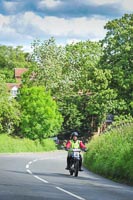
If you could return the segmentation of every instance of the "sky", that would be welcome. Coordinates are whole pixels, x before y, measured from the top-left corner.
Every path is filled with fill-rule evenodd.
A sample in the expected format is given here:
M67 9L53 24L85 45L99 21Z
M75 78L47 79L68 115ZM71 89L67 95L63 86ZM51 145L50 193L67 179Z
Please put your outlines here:
M0 45L15 46L13 47L22 45L25 51L30 51L31 44L35 39L39 39L42 41L47 40L52 37L54 37L57 44L62 45L68 44L74 42L90 40L93 41L98 41L104 38L106 34L106 30L104 28L107 22L117 18L121 18L125 13L133 13L133 0L0 0Z

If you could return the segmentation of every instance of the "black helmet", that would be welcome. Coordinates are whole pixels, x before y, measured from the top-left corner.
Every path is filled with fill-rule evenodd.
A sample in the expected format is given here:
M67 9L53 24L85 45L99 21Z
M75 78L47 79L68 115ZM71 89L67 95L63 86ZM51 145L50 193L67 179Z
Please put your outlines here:
M71 135L71 137L76 136L78 137L78 133L77 132L73 132Z

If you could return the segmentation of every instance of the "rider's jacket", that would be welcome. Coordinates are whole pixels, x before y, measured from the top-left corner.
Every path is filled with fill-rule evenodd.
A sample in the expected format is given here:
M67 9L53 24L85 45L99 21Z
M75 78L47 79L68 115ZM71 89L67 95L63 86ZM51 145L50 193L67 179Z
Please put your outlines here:
M83 142L79 140L73 141L75 140L69 140L68 142L67 140L66 147L68 149L76 149L74 148L81 149L86 149L86 147L83 143Z

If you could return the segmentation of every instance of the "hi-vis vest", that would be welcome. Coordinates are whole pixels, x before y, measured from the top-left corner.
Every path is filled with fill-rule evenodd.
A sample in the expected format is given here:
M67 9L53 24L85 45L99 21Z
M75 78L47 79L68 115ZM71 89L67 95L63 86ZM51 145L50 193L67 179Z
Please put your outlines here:
M80 149L80 141L78 139L75 143L73 140L70 140L71 144L71 146L69 150L68 151L68 156L70 156L72 152L72 149Z
M72 139L70 142L71 142L71 149L80 149L80 141L78 139L75 143Z

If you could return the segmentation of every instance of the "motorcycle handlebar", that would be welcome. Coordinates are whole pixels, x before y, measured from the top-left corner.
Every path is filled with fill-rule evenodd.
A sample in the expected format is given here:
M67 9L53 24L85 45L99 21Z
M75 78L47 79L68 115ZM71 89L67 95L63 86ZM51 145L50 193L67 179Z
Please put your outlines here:
M74 151L77 152L75 151L79 152L83 151L86 152L89 150L87 149L77 149L65 148L66 151L69 151L70 150L74 152Z

